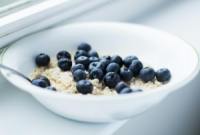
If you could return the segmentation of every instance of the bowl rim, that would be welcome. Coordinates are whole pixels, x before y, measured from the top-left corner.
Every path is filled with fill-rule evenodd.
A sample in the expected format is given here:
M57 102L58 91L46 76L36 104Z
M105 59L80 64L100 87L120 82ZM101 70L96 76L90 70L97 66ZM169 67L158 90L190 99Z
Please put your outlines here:
M81 95L71 94L53 91L50 91L46 89L35 86L31 84L27 81L28 84L24 87L20 85L13 82L10 78L6 76L4 69L0 69L0 71L5 78L19 88L33 95L38 95L53 96L53 97L58 96L64 98L81 100L88 101L93 100L97 101L108 100L117 100L134 98L138 98L142 96L152 95L151 94L163 92L163 93L167 92L167 94L179 89L187 84L194 79L199 72L200 62L200 57L196 48L187 41L181 38L180 37L162 30L148 26L147 26L140 24L121 22L77 22L72 24L68 24L63 26L51 29L50 30L60 29L66 27L82 25L111 25L113 26L120 25L120 27L129 27L133 26L155 31L164 34L162 35L166 35L166 34L183 41L187 46L191 48L196 56L197 60L196 66L192 72L188 76L187 75L183 81L173 85L166 87L161 87L151 90L147 90L142 92L129 94L115 95L114 96L104 95L96 96L98 95ZM18 40L9 45L10 46L5 49L1 55L1 59L0 63L2 63L3 65L4 59L4 55L11 46L18 41ZM33 33L33 35L40 33L42 31L40 31L36 33ZM27 37L33 36L32 35L32 34L28 36Z

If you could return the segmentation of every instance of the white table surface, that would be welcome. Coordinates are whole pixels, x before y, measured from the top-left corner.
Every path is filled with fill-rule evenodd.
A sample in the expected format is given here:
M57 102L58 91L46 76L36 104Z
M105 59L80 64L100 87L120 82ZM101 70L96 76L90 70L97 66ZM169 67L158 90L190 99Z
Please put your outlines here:
M44 108L31 96L17 89L6 82L0 85L0 135L27 135L25 134L33 135L67 135L65 134L74 135L93 135L98 133L105 135L113 132L120 127L123 123L97 125L93 124L88 124L71 121L55 115ZM177 134L186 135L190 134L193 135L199 135L200 115L200 105L199 107L200 99L199 97L200 93L200 76L195 80L182 90L169 96L164 102L143 114L131 120L116 133L116 135L132 135L133 133L136 135L179 135ZM200 1L196 0L188 1L177 2L168 6L167 5L161 10L158 13L154 14L149 13L149 17L141 18L136 18L132 21L148 25L162 29L180 36L192 43L198 50L200 53Z

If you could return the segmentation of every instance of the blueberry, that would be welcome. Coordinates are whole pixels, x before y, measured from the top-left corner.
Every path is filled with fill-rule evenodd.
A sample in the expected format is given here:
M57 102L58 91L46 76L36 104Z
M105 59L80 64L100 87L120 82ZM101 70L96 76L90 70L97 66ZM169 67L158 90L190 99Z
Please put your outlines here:
M109 87L110 88L115 88L116 85L120 82L120 78L118 74L114 72L110 72L105 75L103 80L105 85Z
M170 80L171 78L171 74L169 70L165 68L162 68L156 71L156 77L159 82L166 82Z
M78 50L78 52L77 50L74 57L75 61L78 57L83 56L84 56L88 57L88 53L86 51L82 50Z
M105 59L110 61L111 60L111 56L107 55L105 56L104 56L100 59Z
M77 49L80 50L85 50L83 51L89 52L91 50L91 46L87 43L81 43L78 47Z
M128 56L123 59L123 64L127 67L129 67L131 64L133 60L137 60L139 59L135 56Z
M87 76L85 71L80 69L78 69L73 72L73 77L75 81L78 81L86 79Z
M70 59L64 58L62 58L58 60L58 66L62 71L66 71L70 70L72 65L72 61Z
M42 75L40 75L36 77L36 79L40 79L45 81L49 87L51 84L48 78Z
M88 67L89 73L92 69L96 68L100 68L100 63L98 62L93 62L89 64L89 69Z
M97 57L91 56L93 57L89 57L89 61L90 63L93 62L98 62L99 60L99 58Z
M140 89L136 89L125 87L127 88L123 88L120 92L119 94L127 94L131 93L142 92L142 90Z
M106 65L105 61L102 61L98 62L94 62L90 63L88 70L90 72L93 68L97 68L101 69L105 74L106 72Z
M101 59L99 63L99 68L100 68L105 72L106 72L106 68L109 63L110 65L110 60L106 59Z
M115 88L118 94L119 93L120 93L123 88L125 88L130 87L124 82L122 81L118 83Z
M105 62L106 66L110 63L111 60L111 56L104 56L100 58L100 62L101 61Z
M151 81L155 78L155 73L154 69L148 67L144 67L146 68L141 69L139 74L139 78L140 77L142 81L146 82Z
M90 57L95 57L99 58L99 56L97 52L98 51L90 51L89 54Z
M123 61L121 57L119 55L115 55L111 57L111 62L115 62L116 63L121 67L123 65Z
M83 64L76 64L72 66L71 71L72 73L78 69L85 70L85 68Z
M56 91L56 88L52 86L47 86L49 87L45 87L48 89L54 91Z
M133 75L132 71L131 71L127 68L123 68L125 69L121 69L120 72L120 76L122 80L126 82L130 81L133 77Z
M79 57L75 60L76 65L77 64L83 64L86 69L88 69L89 64L89 60L88 57L84 56L81 56Z
M138 60L133 60L130 66L129 65L129 70L131 70L133 74L133 76L135 76L139 75L140 70L143 68L143 64Z
M41 79L33 79L31 83L36 86L43 88L44 88L48 87L48 85L46 81Z
M132 88L132 92L134 93L138 92L142 92L144 90L136 88Z
M35 62L38 67L44 66L48 66L48 65L50 62L50 57L46 54L42 53L38 55L37 55L35 59Z
M119 93L120 94L128 94L133 92L133 90L131 88L127 87L123 88Z
M106 68L106 72L114 72L118 73L120 69L120 66L116 63L112 62L114 63L110 63Z
M101 81L103 79L104 75L103 71L99 68L95 68L91 70L89 74L90 79L99 79Z
M93 89L93 86L91 82L87 80L80 80L79 82L78 80L76 87L79 93L86 94L92 93Z
M72 59L71 58L71 54L68 52L64 50L60 51L57 53L57 60L61 59L62 58Z

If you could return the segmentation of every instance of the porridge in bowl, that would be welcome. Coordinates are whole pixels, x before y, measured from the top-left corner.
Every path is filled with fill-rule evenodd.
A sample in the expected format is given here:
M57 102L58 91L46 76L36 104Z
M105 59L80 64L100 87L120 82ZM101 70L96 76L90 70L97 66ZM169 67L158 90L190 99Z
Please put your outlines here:
M58 52L56 58L51 58L46 54L42 53L36 56L35 61L37 66L31 74L32 84L40 87L55 91L66 93L77 94L108 95L112 95L132 93L141 92L147 89L154 89L161 86L170 81L171 76L170 71L166 68L161 68L156 71L150 67L145 67L141 61L136 56L132 55L123 58L119 55L108 56L100 56L97 51L93 51L91 47L88 43L83 43L78 46L76 53L72 56L68 51L64 50Z

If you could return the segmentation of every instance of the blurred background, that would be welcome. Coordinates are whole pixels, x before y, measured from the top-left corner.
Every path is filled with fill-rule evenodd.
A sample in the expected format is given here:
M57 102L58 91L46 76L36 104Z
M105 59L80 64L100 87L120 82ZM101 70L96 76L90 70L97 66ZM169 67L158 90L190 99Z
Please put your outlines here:
M68 6L64 6L59 10L55 7L51 9L52 16L41 13L38 14L45 15L41 17L36 14L28 14L24 19L28 16L29 21L22 21L25 23L21 23L21 18L10 23L4 23L10 18L16 18L20 16L13 16L13 14L38 5L42 3L42 0L0 0L0 47L15 40L39 30L65 25L69 23L85 21L115 21L144 24L150 26L175 34L189 42L200 52L200 0L92 0L76 0L72 1L66 0L65 3ZM116 135L180 135L200 135L200 74L198 77L196 78L181 90L172 94L164 101L150 110L130 120L113 134ZM6 135L10 135L18 132L22 134L30 133L23 130L23 127L34 130L36 134L44 133L42 134L54 135L55 131L59 130L64 131L65 124L62 119L53 119L54 124L49 126L48 130L45 124L47 121L53 117L50 113L42 108L31 96L16 89L1 78L0 81L0 129L0 133L6 133ZM38 16L38 20L34 20L33 18ZM18 116L23 116L23 119L19 119ZM34 119L29 118L33 114ZM21 126L14 127L20 123ZM8 31L8 26L12 26ZM11 133L11 128L15 129Z

